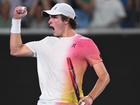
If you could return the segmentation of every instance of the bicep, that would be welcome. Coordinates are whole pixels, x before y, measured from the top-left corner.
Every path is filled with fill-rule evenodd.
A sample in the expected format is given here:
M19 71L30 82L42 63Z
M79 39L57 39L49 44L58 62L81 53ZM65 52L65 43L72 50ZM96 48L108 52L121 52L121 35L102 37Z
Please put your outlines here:
M21 45L20 49L19 47L17 51L11 54L11 55L16 56L34 56L34 55L33 51L26 45L25 44Z

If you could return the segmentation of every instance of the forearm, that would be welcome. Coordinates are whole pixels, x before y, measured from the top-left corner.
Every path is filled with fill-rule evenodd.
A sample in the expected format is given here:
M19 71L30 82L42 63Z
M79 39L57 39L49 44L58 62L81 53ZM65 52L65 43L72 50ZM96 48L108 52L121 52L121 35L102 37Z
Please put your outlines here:
M18 48L19 50L22 46L21 34L20 36L20 34L11 33L10 38L10 52L12 55L18 51Z
M21 19L19 19L13 18L12 21L11 31L10 38L10 53L12 54L16 52L19 48L20 47L22 46L21 34L20 36L21 32Z
M109 83L110 79L108 74L107 73L104 77L103 75L103 78L99 78L96 83L94 87L89 94L92 98L93 100L94 101L103 91L107 85Z

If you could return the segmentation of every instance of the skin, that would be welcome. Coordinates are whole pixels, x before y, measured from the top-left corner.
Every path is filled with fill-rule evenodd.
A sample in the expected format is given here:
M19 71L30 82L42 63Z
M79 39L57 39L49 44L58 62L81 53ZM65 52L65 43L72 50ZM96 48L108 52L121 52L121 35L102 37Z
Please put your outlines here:
M99 62L101 63L94 64L92 65L98 77L98 78L95 85L91 91L88 95L81 98L79 102L79 105L83 100L85 103L85 105L91 105L98 96L100 95L107 85L109 83L110 79L109 75L107 71L103 62ZM50 18L48 22L49 26L52 27L53 33L54 36L61 37L70 37L75 35L76 34L75 30L72 29L69 25L68 21L62 21L60 16L50 16ZM19 33L11 33L10 38L10 54L14 56L33 56L33 52L25 45L22 43L21 34ZM18 6L17 8L16 6L13 16L14 19L20 19L25 16L24 13L28 11L25 8L24 10L20 7L22 6ZM57 105L75 105L72 103L62 103L58 102Z

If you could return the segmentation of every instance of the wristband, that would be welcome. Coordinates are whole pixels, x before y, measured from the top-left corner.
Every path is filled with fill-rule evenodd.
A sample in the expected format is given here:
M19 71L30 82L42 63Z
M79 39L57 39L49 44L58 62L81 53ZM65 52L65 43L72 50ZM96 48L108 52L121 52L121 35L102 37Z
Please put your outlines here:
M15 19L13 18L12 20L11 33L21 33L21 19Z

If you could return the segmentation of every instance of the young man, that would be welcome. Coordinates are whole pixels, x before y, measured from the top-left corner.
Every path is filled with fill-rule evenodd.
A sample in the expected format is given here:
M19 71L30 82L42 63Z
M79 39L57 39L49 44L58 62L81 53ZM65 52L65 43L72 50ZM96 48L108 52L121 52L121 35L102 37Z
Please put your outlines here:
M72 7L69 5L65 3L57 3L51 10L47 10L43 11L43 15L45 16L49 15L50 19L49 19L48 23L53 32L53 36L49 36L39 41L27 42L29 43L24 44L22 43L20 26L21 18L27 14L27 13L26 9L20 6L16 7L14 13L12 21L11 33L10 38L10 49L11 55L16 56L33 56L37 58L37 64L38 70L39 80L41 91L41 95L40 97L37 105L74 105L78 104L78 103L74 89L72 78L74 80L73 76L71 76L69 68L72 66L68 63L72 63L73 68L76 76L76 81L78 85L80 95L80 99L79 104L84 101L85 105L91 105L94 101L101 93L105 88L109 82L110 80L109 75L105 67L101 58L100 57L100 53L97 47L94 42L90 39L76 33L75 29L76 27L75 17L75 13ZM83 95L82 87L83 77L84 74L88 65L89 63L94 69L98 77L98 80L97 80L95 85L89 94L86 96Z

